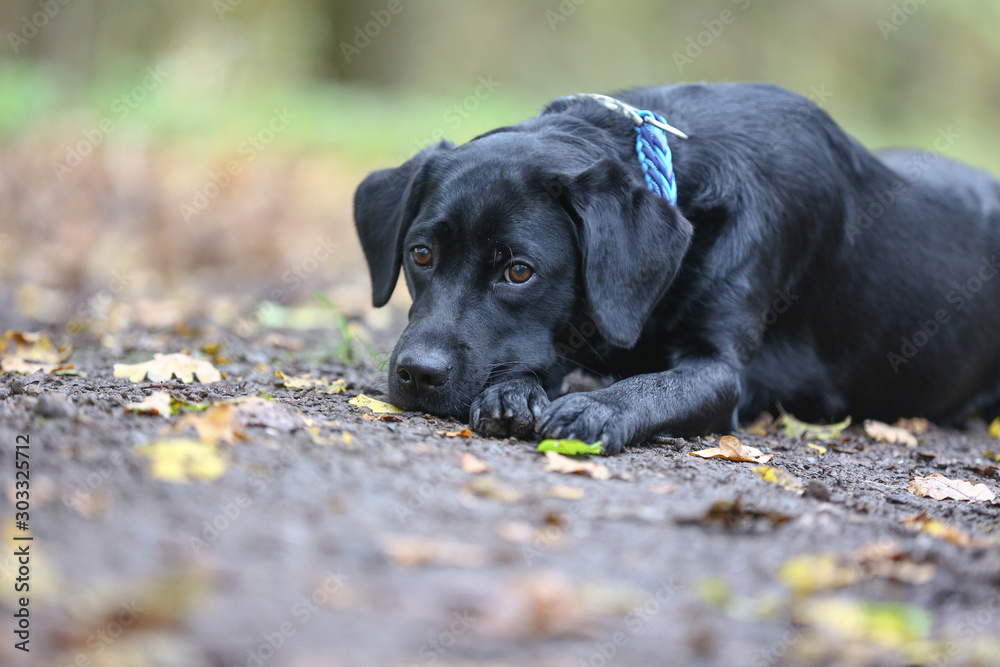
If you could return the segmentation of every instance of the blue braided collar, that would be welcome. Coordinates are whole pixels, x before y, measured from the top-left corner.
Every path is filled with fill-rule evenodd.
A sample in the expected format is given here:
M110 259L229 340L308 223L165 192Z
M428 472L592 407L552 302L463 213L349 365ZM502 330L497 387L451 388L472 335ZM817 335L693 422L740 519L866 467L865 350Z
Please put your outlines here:
M588 93L581 93L558 99L561 100L591 99L614 111L620 113L634 122L636 134L636 153L646 181L650 190L676 206L677 200L677 185L672 163L672 155L666 134L668 132L682 139L689 138L685 133L667 124L663 118L654 111L640 110L618 99L603 95Z

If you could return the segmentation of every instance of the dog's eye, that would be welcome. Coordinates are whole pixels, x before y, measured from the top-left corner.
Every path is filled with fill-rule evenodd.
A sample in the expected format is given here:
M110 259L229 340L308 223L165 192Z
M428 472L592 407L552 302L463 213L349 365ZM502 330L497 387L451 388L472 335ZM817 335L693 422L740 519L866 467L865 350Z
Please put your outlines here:
M512 283L523 283L530 279L534 273L532 268L524 264L518 263L508 266L506 273L507 280Z
M420 266L429 266L432 261L432 254L430 249L425 246L416 246L411 249L411 255L415 263Z

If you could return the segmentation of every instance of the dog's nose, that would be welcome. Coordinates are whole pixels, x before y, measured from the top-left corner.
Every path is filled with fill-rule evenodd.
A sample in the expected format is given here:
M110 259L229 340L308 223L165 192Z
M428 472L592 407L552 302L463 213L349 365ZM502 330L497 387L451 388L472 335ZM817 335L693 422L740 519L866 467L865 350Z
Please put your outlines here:
M437 353L426 353L418 356L404 353L397 359L396 370L400 388L418 396L425 396L435 391L448 382L450 371L450 365L445 357Z

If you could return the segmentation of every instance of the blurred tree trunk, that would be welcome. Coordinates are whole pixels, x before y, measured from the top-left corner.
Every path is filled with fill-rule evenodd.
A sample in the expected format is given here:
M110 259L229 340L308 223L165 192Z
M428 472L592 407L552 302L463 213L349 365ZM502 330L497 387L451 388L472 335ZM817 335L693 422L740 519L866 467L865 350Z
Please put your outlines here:
M419 32L404 24L416 21L415 10L407 0L322 0L317 9L324 15L331 29L330 36L324 47L320 69L321 76L347 82L360 82L387 85L399 84L406 78L406 65L412 42L411 36ZM392 13L389 9L396 9L398 13Z

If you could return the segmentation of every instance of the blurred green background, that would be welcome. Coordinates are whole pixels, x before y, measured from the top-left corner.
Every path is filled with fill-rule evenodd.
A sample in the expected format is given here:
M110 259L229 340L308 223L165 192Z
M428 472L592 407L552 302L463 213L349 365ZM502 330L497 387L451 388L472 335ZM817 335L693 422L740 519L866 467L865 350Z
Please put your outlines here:
M352 190L368 170L400 162L441 135L461 142L487 129L531 117L549 100L560 95L684 81L773 81L811 97L827 109L844 128L870 147L901 145L929 148L945 128L960 136L948 154L1000 173L1000 136L995 125L1000 103L1000 3L990 0L945 3L922 0L823 0L812 2L611 0L529 0L447 2L432 0L3 0L0 14L0 279L16 296L0 300L0 310L43 322L59 321L108 283L108 266L132 271L137 277L114 299L179 293L188 302L209 280L214 291L254 292L244 311L260 300L296 301L320 287L347 313L364 314L368 299L365 272L350 226ZM319 234L334 231L341 248L293 289L281 290L286 272L311 255ZM31 307L30 301L47 291L65 292L55 306ZM221 174L231 162L240 168L231 178Z

